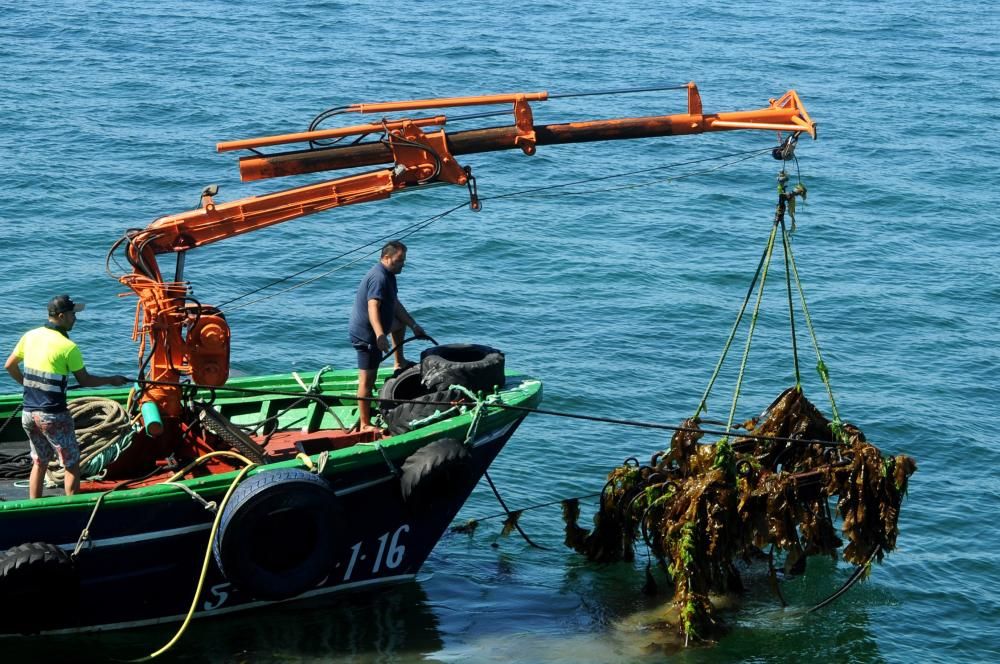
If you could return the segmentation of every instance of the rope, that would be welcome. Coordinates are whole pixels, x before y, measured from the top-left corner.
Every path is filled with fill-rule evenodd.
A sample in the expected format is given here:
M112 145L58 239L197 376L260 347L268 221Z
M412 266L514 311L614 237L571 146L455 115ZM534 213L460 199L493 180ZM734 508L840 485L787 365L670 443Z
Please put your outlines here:
M749 326L743 355L741 360L726 428L731 430L733 424L746 366L759 313L774 245L774 241L778 224L774 224L770 233L765 254L766 258L764 264L758 289L757 298Z
M804 291L795 263L789 233L785 220L786 205L794 223L794 205L796 195L805 198L806 190L800 181L791 193L786 192L785 184L789 178L783 170L779 173L777 187L778 199L774 219L765 250L760 260L735 322L694 416L695 420L707 407L707 400L731 346L748 304L751 293L757 287L757 298L748 331L743 355L741 359L730 411L726 425L726 429L732 429L753 336L758 318L768 272L774 248L776 234L780 225L784 259L785 277L794 372L796 389L801 390L801 382L792 291L792 276L798 289L804 315L817 355L817 371L826 388L830 400L833 419L831 427L838 441L845 441L838 411L834 399L827 369L820 352L818 342L805 299Z
M880 546L876 546L868 558L863 564L858 566L845 583L836 591L819 603L806 611L806 613L812 613L829 605L843 595L860 580L866 576L870 570L871 563L882 550Z
M671 84L671 85L647 87L640 87L579 92L573 93L564 93L548 94L548 99L570 98L588 96L598 96L640 93L656 91L677 90L686 90L690 88L687 84Z
M603 96L689 89L688 84L671 84L655 86L601 90L548 94L548 100L593 96ZM329 108L316 115L308 127L308 131L314 131L326 120L337 115L353 112L358 112L355 108L356 104ZM511 109L499 110L452 116L447 117L448 124L460 121L503 115L510 115ZM340 137L335 139L319 139L310 141L310 147L332 145L342 141L348 137ZM360 142L369 134L364 134L354 140L354 143ZM424 117L416 117L412 119L428 119ZM251 149L250 151L259 154L258 150Z
M29 477L32 464L30 452L9 454L7 453L0 453L0 478L7 479L21 479ZM0 426L0 435L7 427L18 415L21 411L22 405L18 405Z
M254 465L248 458L236 452L221 450L211 452L201 456L177 472L169 478L163 483L169 483L174 482L182 478L189 472L209 459L220 457L231 457L241 462L246 465Z
M75 559L81 551L85 543L89 542L90 534L90 528L96 516L106 497L112 493L133 483L146 479L159 471L159 468L155 468L144 476L137 478L133 478L122 481L110 489L102 493L97 499L85 526L81 531L71 557Z
M548 548L537 544L530 539L517 521L521 511L516 512L512 512L505 503L487 471L484 471L484 476L498 501L506 514L509 522L518 532L527 543L532 547L544 550L549 550Z
M81 478L100 477L107 465L118 457L131 443L134 432L129 429L131 423L128 415L123 406L112 400L100 397L81 397L68 402L68 410L74 421L75 433L80 451L80 469ZM65 470L56 462L52 462L46 474L47 486L62 486L65 476Z
M839 447L842 443L813 439L807 439L756 435L750 432L745 432L733 429L725 430L716 430L688 427L606 417L585 415L577 413L564 412L500 403L496 406L510 410L516 410L530 413L556 416L611 424L661 430L700 433L709 435L728 436L737 435L742 438L792 443L797 444Z
M122 453L130 447L138 430L134 428L129 430L122 436L120 440L109 445L92 456L85 465L81 465L81 478L93 479L94 478L103 478L105 475L105 469L118 459Z
M304 268L294 273L232 298L218 305L218 309L231 312L295 290L355 264L366 258L375 254L378 250L367 252L356 259L316 276L274 293L234 306L229 305L327 264L392 238L404 238L423 230L433 223L466 206L467 200L454 207L405 227L402 231L380 237L350 250ZM632 176L653 171L661 171L710 161L728 159L735 157L739 158L710 169L668 178L658 178L650 181L604 190L589 190L585 192L565 192L564 195L589 194L620 189L650 186L713 172L722 168L762 155L771 153L772 148L735 152L668 164L651 169L643 169L511 192L480 199L482 201L527 196L558 189L612 179Z
M13 421L21 411L22 405L18 405L11 414L4 422L3 425L0 425L0 435L4 431L11 421Z
M489 405L503 405L499 395L491 395L483 398L462 385L451 385L450 389L457 390L475 401L472 419L463 445L470 446L475 437L480 423L486 414ZM492 480L486 469L484 476L507 517L506 527L514 527L528 545L536 548L545 550L549 549L533 542L519 524L520 511L513 512L509 509Z
M313 397L309 396L295 401L287 407L271 416L254 423L239 426L243 429L255 434L271 422L279 422L281 416L295 408L303 401ZM319 392L318 387L323 374L334 369L331 365L324 365L315 375L309 386L307 386L296 371L291 372L291 376L302 388L307 395L315 395ZM347 428L340 417L322 399L317 397L312 400L334 419L342 430ZM307 415L285 424L289 427L307 419Z
M373 441L371 444L379 451L390 472L394 477L398 478L402 475L402 471L394 464L386 451L379 441Z
M171 640L161 648L147 656L132 661L138 662L150 660L164 653L177 643L185 631L196 609L203 587L212 553L212 546L226 506L237 486L256 465L246 458L234 452L216 451L200 457L166 480L162 484L182 489L190 495L192 493L189 488L175 483L195 467L212 458L223 456L235 458L246 464L234 478L216 511L209 537L205 555L197 586L188 612L180 628ZM71 557L76 558L89 538L90 529L99 509L103 505L105 498L115 491L132 483L148 477L159 470L155 469L144 477L124 481L99 496L96 502L86 525L82 531ZM197 495L198 500L209 509L210 504Z
M0 453L0 478L7 479L23 479L29 477L32 464L32 460L28 451L22 453L12 454Z
M225 307L225 311L231 312L283 294L307 285L336 272L347 268L374 254L378 253L379 249L368 252L349 262L316 276L279 291L233 307L227 305L250 296L317 268L373 245L379 245L385 241L395 238L402 239L412 235L444 217L464 207L466 203L464 202L452 208L406 227L400 232L382 236L365 244L338 255L302 269L294 274L283 277L249 292L232 298L217 307L221 310Z
M89 539L89 531L99 509L108 495L135 482L141 481L159 472L160 468L155 468L142 477L129 479L121 482L103 493L98 497L87 523L81 533L71 556L75 558L80 552L83 546ZM253 465L251 461L238 453L227 451L216 451L204 455L195 460L163 482L163 484L187 490L187 488L173 483L185 476L192 469L210 459L222 456L232 457L246 464Z
M74 559L79 555L85 543L89 541L90 535L90 529L99 509L109 494L128 483L124 482L101 494L97 499L86 524L82 530L79 536L73 552L70 556Z
M504 409L612 424L670 431L699 432L709 435L730 436L736 435L748 439L807 444L812 445L839 446L840 443L822 440L791 438L776 436L762 436L734 429L726 430L716 430L686 427L659 423L598 416L513 405L497 400L489 404ZM227 385L226 390L251 394L263 394L285 396L301 396L301 393L245 388ZM194 388L217 389L212 386L172 382L143 380L143 384ZM441 401L422 401L394 398L393 401L399 403L416 403L458 407L460 403ZM379 397L363 397L352 394L338 394L335 398L347 400L375 402L379 401Z
M5 453L0 453L0 478L9 479L20 479L27 478L30 474L32 462L29 452L11 454ZM21 405L18 405L0 426L0 435L7 427L18 415L21 411Z
M216 503L213 501L207 501L192 489L186 485L170 481L166 481L161 484L175 487L186 493L195 501L202 505L205 509L214 513L217 507Z
M702 412L707 410L707 400L730 349L758 280L768 253L766 248L759 260L757 268L750 284L728 338L724 345L722 354L716 364L715 368L692 419L697 419Z
M659 170L664 170L733 157L741 158L704 171L699 171L670 178L659 178L634 185L628 185L629 188L637 186L650 186L712 172L726 166L769 153L771 149L757 149L707 157L668 164L657 167L618 173L532 188L487 197L480 199L493 201L508 198L543 194L552 190L573 186L638 175ZM605 192L622 188L619 187L603 190L590 189L582 192L567 192L566 195L573 195Z
M793 302L791 276L790 243L784 219L782 217L781 222L787 298L789 313L790 334L794 366L795 382L796 388L801 392L801 380L797 344Z
M467 521L466 525L477 523L505 516L509 516L510 513L521 513L552 506L571 500L582 500L601 496L603 492L595 492L588 494L574 497L555 500L518 509L511 512L504 511L491 514L483 517L470 519Z
M488 397L485 400L464 386L460 385L451 385L449 389L458 391L464 394L475 402L472 419L464 443L467 447L470 446L475 437L480 422L482 418L486 413L488 403L501 403L499 396L495 395Z
M790 242L785 233L785 248L800 298L803 314L817 358L817 364L816 369L826 389L830 403L833 420L834 432L841 432L841 421L834 397L827 367L823 360L818 340L807 305L803 288L800 280Z

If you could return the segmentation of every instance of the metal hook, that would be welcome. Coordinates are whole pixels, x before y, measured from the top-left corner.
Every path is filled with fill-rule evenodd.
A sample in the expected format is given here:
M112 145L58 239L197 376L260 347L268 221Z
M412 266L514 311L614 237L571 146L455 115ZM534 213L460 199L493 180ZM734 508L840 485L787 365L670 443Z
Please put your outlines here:
M472 175L472 171L471 167L467 166L463 169L467 178L467 183L470 199L470 209L477 212L481 210L482 206L478 196L478 192L476 178Z
M788 161L794 158L794 153L799 134L795 133L788 136L781 144L772 150L772 157L777 160Z

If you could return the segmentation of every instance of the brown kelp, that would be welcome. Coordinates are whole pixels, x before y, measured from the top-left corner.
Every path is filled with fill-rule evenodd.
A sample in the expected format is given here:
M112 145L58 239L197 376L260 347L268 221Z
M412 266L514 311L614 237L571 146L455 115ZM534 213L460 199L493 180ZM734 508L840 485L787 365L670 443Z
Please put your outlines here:
M632 458L610 472L591 531L578 527L579 507L574 503L563 504L567 545L596 562L632 561L637 541L645 544L674 582L673 602L679 614L678 628L686 640L710 638L719 624L708 595L742 590L742 584L736 563L783 552L786 573L801 572L809 555L829 555L836 559L844 539L848 542L839 555L852 564L865 566L895 548L899 508L916 461L906 455L884 456L854 425L829 422L797 387L785 390L760 416L741 425L746 434L724 437L711 445L701 442L705 434L698 419L685 420L672 437L670 449L655 453L646 465ZM831 498L842 521L839 534L835 528Z

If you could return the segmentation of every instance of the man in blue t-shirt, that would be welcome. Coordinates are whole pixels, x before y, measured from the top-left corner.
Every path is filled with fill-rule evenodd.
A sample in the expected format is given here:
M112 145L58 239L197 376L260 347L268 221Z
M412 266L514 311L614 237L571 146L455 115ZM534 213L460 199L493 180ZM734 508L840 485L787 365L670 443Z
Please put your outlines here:
M402 271L406 257L406 246L398 241L390 241L382 248L380 261L372 267L360 282L350 317L349 330L350 339L357 352L359 375L358 397L359 427L362 432L376 429L371 423L371 407L366 398L371 396L382 354L388 351L390 346L387 335L391 335L395 349L394 357L396 369L404 367L406 362L401 347L405 327L411 328L416 336L424 336L424 330L417 324L397 297L396 275Z

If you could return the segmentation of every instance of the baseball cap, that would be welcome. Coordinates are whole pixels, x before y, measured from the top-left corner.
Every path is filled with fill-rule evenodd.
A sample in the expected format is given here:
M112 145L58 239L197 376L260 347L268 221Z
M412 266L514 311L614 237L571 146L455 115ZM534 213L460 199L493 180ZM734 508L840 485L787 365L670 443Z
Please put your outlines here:
M72 300L69 295L63 294L53 297L48 304L48 311L49 315L53 316L70 311L79 312L84 310L86 305L81 302L77 303Z

